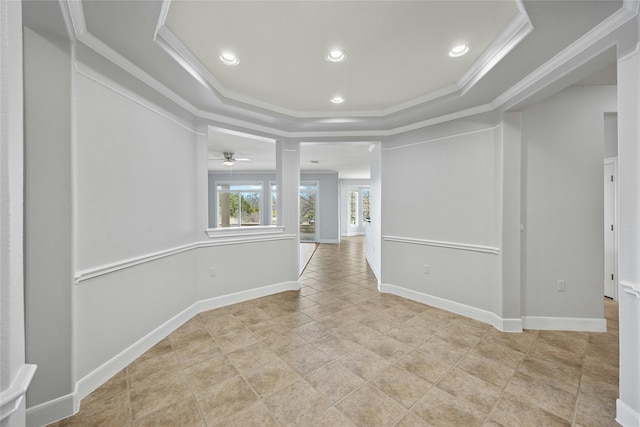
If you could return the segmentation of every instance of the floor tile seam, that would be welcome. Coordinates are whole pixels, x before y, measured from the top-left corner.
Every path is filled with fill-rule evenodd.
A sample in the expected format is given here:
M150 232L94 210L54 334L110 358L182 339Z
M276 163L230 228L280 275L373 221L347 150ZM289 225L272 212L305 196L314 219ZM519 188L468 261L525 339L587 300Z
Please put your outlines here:
M128 366L124 368L125 372L125 375L127 387L127 401L128 405L129 421L132 426L133 424L133 411L131 398L131 394L130 379Z
M446 372L439 377L433 384L433 386L457 399L458 397L439 387L438 386L441 381L451 372L455 369L459 369L459 370L468 374L488 384L493 385L485 380L465 371L457 367L490 332L492 330L488 329L479 340L476 341L454 364L449 367ZM501 390L501 393L483 419L483 423L487 422L489 415L493 410L498 403L506 387ZM471 406L480 411L480 410L472 405Z
M207 427L208 425L207 421L196 395L194 388L191 383L186 373L186 369L188 369L180 360L177 354L174 355L178 358L179 363L181 370L183 376L187 385L189 392L195 404L201 419ZM209 363L212 358L209 358L203 362ZM222 353L222 357L227 357L221 349L220 349ZM175 349L172 343L171 344L172 348L175 354ZM133 423L133 417L132 419L132 425Z
M520 368L524 362L534 346L535 341L537 340L538 336L536 336L529 344L526 351L523 356L520 360L515 368L513 373L507 382L507 384L502 388L501 392L496 401L484 419L482 423L486 423L490 421L492 415L495 411L499 404L505 394L514 377L519 371Z
M584 374L585 367L586 351L585 352L582 357L582 359L580 377L577 390L576 393L576 398L574 402L574 407L572 420L571 421L573 426L576 422L576 421L578 414L578 405L580 394L581 388L582 390L582 385Z
M131 395L130 378L127 371L127 378L129 403L130 415L130 422L132 426L133 423L143 419L157 412L165 409L178 402L171 402L152 411L134 420L133 413L133 407L131 399ZM190 386L190 383L184 371L185 369L178 356L173 345L169 339L169 343L172 349L173 356L176 358L178 364L179 370L183 378L184 382L188 389L189 393L196 403L197 406L199 406ZM204 416L202 419L204 420Z
M395 399L387 394L383 391L373 385L372 381L380 375L389 368L392 364L378 371L374 374L368 379L365 379L354 373L355 375L364 380L364 382L360 385L335 402L331 405L348 419L355 423L355 420L347 416L338 406L342 402L363 388L368 385L376 390L380 392L385 396L402 406L405 410L400 418L391 425L394 426L399 422L406 416L409 411L407 408ZM346 369L351 372L348 368L343 365L342 366Z
M402 367L396 364L392 364L397 368L412 376L413 376L429 384L429 386L425 392L418 398L414 402L411 406L407 408L405 407L406 410L402 417L396 422L396 424L409 414L415 406L422 402L424 398L436 385L430 381L422 378L408 371ZM388 396L386 393L378 388L373 384L370 385L383 393ZM368 381L372 381L382 373L378 373ZM424 419L418 415L414 413L419 419ZM393 397L389 396L391 398L397 402L397 400L393 399ZM399 403L404 407L404 406L400 401Z

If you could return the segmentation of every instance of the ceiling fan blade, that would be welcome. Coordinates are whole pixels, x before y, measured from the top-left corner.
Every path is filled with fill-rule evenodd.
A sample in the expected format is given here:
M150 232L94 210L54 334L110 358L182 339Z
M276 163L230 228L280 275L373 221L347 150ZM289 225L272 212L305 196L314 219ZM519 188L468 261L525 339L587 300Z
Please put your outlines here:
M235 161L244 162L249 162L252 161L248 158L234 158Z

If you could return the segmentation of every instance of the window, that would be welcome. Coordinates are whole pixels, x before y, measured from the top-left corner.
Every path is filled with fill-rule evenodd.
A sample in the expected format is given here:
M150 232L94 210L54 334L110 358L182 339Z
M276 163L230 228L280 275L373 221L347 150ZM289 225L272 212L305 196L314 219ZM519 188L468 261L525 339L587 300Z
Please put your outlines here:
M351 186L348 188L347 211L346 215L348 216L347 220L350 227L354 229L363 227L370 222L371 209L370 206L370 186Z
M277 187L275 183L270 183L271 199L271 222L270 220L271 225L277 225Z
M223 228L234 227L259 226L261 222L260 219L260 207L262 191L262 185L250 183L218 183L216 187L217 191L218 203L217 227Z
M357 220L358 214L357 216L358 206L358 190L349 190L349 223L352 227L357 225Z
M360 191L362 196L361 198L362 204L362 219L363 223L365 222L369 222L370 220L370 197L369 199L370 192L368 189L364 189Z

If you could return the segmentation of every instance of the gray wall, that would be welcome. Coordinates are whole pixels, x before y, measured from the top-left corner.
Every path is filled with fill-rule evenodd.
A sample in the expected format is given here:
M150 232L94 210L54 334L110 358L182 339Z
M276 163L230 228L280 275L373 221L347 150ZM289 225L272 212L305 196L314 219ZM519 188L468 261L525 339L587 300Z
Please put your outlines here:
M27 406L33 406L73 392L71 363L72 357L72 243L71 90L71 56L61 40L57 45L25 27L24 32L25 138L25 268L26 362L36 364L38 368L27 394Z
M525 229L526 239L526 287L526 302L523 308L526 316L557 316L583 318L603 318L603 205L604 198L603 179L604 113L616 110L616 86L587 86L570 88L524 111L522 121L523 155L526 161L526 174L523 179L526 195ZM566 280L566 292L557 292L557 280Z
M499 278L497 255L418 244L390 241L389 238L404 238L493 247L498 246L499 202L497 183L499 168L498 155L501 145L496 142L497 132L493 120L473 118L444 126L438 126L393 139L382 146L382 279L384 283L493 312L497 311ZM424 274L424 264L430 265L430 274Z
M533 318L603 319L603 234L603 199L604 113L616 111L616 91L614 86L582 86L569 88L519 113L510 113L501 119L487 115L472 117L405 134L384 142L382 156L382 227L383 243L382 276L384 283L488 311L506 319ZM499 248L498 255L394 241L388 237L410 238L420 241L439 241ZM566 292L557 292L557 280L566 281ZM424 274L424 264L430 265L430 274ZM520 223L524 224L524 233L518 231Z
M606 158L617 157L618 153L618 126L617 113L610 113L606 112L604 116L604 157Z

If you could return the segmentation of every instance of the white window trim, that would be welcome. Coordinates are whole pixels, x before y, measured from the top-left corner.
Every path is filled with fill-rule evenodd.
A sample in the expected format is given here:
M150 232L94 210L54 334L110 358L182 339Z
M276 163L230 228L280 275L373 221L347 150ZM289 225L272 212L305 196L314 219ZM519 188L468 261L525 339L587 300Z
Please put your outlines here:
M219 196L221 192L217 188L221 185L251 185L260 186L260 190L225 190L221 193L228 193L230 194L236 192L240 193L245 192L259 192L261 204L262 204L264 192L263 183L260 181L226 180L214 181L216 205L216 224L217 226L219 211ZM226 227L222 228L222 227L209 228L206 230L208 235L210 230L216 230L220 229L225 230L232 230L248 228L253 228L270 227L272 226L252 226L248 227L246 226ZM260 214L261 222L263 218L262 207L261 205ZM263 233L255 233L258 234L265 234Z
M285 227L281 226L268 225L268 226L235 227L221 228L209 228L205 230L209 238L216 239L224 239L231 240L235 238L238 240L245 240L251 237L256 237L256 240L261 240L261 238L284 233Z

